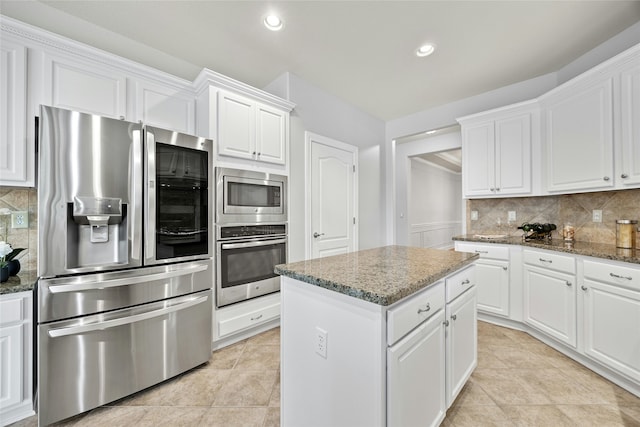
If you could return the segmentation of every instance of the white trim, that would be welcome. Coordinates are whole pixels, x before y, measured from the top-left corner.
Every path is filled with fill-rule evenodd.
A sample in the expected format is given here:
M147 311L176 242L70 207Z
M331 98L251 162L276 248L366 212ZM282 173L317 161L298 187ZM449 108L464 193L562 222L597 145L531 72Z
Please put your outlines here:
M418 162L429 166L442 171L449 173L453 175L462 175L461 171L459 172L449 169L443 166L424 159L418 156L410 156L409 158ZM424 153L427 154L429 153Z
M354 183L353 206L354 210L355 224L352 224L353 230L353 250L357 251L359 247L358 233L360 220L359 216L358 203L359 198L358 193L359 186L358 175L359 171L358 156L359 150L357 146L352 145L307 131L305 131L305 145L304 149L305 163L305 169L304 174L305 178L305 209L304 220L305 224L304 228L305 232L304 240L305 254L305 259L310 259L312 255L312 241L310 237L312 233L311 220L311 143L318 143L349 152L353 155L353 164L355 168L354 179Z

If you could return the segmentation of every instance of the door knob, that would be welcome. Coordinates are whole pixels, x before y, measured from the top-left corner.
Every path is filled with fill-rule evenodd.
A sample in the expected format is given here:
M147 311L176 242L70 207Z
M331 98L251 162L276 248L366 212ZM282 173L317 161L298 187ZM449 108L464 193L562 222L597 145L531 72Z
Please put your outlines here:
M313 237L316 238L317 238L324 235L326 233L322 233L314 232Z

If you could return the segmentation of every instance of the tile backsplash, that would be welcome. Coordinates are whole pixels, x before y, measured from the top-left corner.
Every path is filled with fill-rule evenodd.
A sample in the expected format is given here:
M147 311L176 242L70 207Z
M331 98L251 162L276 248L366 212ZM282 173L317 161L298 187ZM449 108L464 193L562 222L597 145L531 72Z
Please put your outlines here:
M38 248L37 239L37 191L33 188L17 188L0 186L0 241L6 241L11 244L13 248L25 248L25 251L18 255L21 266L21 270L37 270L37 252ZM11 218L10 214L1 214L7 210L12 211L28 211L28 228L24 229L15 229L11 228Z
M562 238L561 231L563 224L570 222L575 226L575 240L599 243L616 244L616 220L623 219L640 220L640 189L573 194L552 196L467 200L467 234L506 234L520 237L524 232L515 228L525 222L554 223L559 227L553 234L553 238ZM593 210L602 210L602 223L597 223L592 221ZM517 220L508 222L508 211L516 211ZM471 221L471 210L478 211L478 220ZM640 239L635 246L640 247Z

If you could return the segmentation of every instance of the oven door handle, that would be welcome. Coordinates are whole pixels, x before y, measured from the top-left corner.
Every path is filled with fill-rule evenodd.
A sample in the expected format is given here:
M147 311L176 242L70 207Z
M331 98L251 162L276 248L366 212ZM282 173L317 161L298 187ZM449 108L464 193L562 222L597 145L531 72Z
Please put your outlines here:
M221 249L237 249L253 247L265 246L277 244L281 244L286 243L286 239L275 239L273 240L260 241L241 243L224 243L221 245Z
M147 312L92 324L59 328L48 331L48 335L53 338L61 337L100 330L104 330L110 328L138 322L161 316L175 312L206 302L210 296L203 296L181 303L164 308Z
M49 287L49 292L53 294L61 293L76 292L108 288L141 283L157 280L166 279L196 273L208 269L208 265L198 265L196 266L170 271L116 279L102 281L98 280L72 284L55 285Z

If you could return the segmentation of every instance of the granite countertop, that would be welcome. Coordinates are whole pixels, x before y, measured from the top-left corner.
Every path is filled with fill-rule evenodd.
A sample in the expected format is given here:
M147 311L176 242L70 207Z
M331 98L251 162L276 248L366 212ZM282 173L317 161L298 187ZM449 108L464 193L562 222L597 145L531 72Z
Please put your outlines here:
M387 306L431 284L477 259L478 255L451 251L399 246L387 246L347 254L309 260L275 266L275 273L383 306Z
M617 261L640 264L640 249L621 249L611 244L595 243L582 241L566 242L560 239L554 239L542 241L532 241L524 242L521 236L506 236L502 238L490 239L479 237L476 235L462 235L453 237L453 241L463 241L492 244L509 244L568 253L570 254L587 256Z
M31 291L34 289L37 278L37 272L34 270L30 270L22 271L21 269L17 276L10 276L7 282L0 283L0 295L16 293L21 292Z

